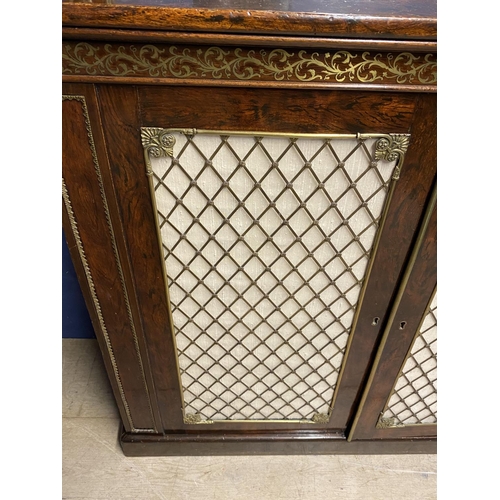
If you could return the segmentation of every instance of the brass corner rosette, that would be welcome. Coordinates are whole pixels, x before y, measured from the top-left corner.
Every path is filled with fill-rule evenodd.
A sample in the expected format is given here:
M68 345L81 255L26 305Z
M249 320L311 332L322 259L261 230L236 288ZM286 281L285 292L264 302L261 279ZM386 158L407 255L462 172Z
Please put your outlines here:
M404 157L409 145L410 139L410 134L388 134L376 141L375 150L375 160L397 161L392 178L394 180L398 180L400 176L400 172Z
M152 175L153 171L151 166L150 155L156 158L163 157L173 157L173 147L176 141L173 135L171 135L167 129L152 127L143 127L141 130L141 139L144 150L144 154L146 166L146 171L148 175Z

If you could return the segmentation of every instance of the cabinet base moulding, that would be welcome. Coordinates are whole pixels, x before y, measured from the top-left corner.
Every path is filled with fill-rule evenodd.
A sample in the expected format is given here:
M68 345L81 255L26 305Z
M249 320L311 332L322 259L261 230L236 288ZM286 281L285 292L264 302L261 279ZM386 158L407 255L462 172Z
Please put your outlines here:
M374 454L378 455L389 454L435 454L437 450L437 439L365 440L361 440L348 442L343 434L324 431L307 431L298 433L252 432L244 435L240 433L200 432L157 434L141 434L125 432L122 426L119 435L119 441L125 456L133 457L150 456L196 456L285 455Z

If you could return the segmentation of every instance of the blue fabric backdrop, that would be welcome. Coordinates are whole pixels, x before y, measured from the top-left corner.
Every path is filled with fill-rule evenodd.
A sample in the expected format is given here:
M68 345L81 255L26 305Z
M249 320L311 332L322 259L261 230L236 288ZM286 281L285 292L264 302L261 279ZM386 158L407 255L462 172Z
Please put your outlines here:
M72 262L63 230L62 237L62 338L95 338L94 332Z

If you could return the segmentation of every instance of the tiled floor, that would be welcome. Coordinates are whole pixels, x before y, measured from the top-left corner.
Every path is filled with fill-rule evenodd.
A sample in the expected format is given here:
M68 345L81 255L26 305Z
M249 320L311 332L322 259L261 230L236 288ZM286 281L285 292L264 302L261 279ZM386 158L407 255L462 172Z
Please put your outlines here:
M248 500L305 500L328 499L351 500L428 500L436 498L437 455L299 456L241 457L194 457L128 458L124 456L118 442L119 417L97 344L95 340L63 339L63 499L94 500L181 500Z

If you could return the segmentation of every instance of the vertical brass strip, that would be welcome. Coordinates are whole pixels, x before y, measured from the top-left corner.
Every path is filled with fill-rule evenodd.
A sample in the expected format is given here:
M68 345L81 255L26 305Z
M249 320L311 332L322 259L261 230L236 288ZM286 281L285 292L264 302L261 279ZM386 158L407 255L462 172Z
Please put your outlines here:
M155 425L155 421L152 408L151 401L146 379L136 331L131 309L130 302L119 256L114 231L111 223L111 219L99 164L98 161L86 101L84 96L72 95L63 95L63 100L76 100L81 104L90 147L94 166L98 181L100 193L103 205L105 211L106 221L109 231L115 260L120 278L120 282L126 306L129 324L132 332L134 345L141 373L143 383L148 402L148 406L153 424L153 429L137 429L131 424L132 432L150 432L154 433L158 432ZM110 350L111 344L108 338L106 344Z
M157 241L160 253L162 274L165 290L167 302L167 309L170 326L170 331L169 331L172 341L175 354L175 359L178 384L181 395L181 402L182 414L185 415L185 408L184 397L182 396L183 390L179 364L177 343L175 334L169 290L168 279L165 262L165 257L163 249L161 230L159 225L158 214L153 178L153 172L149 156L150 152L146 145L144 145L144 139L143 137L144 155L146 170L146 174L148 178L148 183L150 191L153 213L155 224ZM163 152L170 156L170 154L163 149Z
M436 204L437 194L437 189L435 184L431 194L430 202L426 211L412 252L401 282L384 332L366 385L350 431L347 440L351 441L358 423L376 374L378 366L397 312L402 299L412 271L418 256L421 247L426 235L426 232Z

